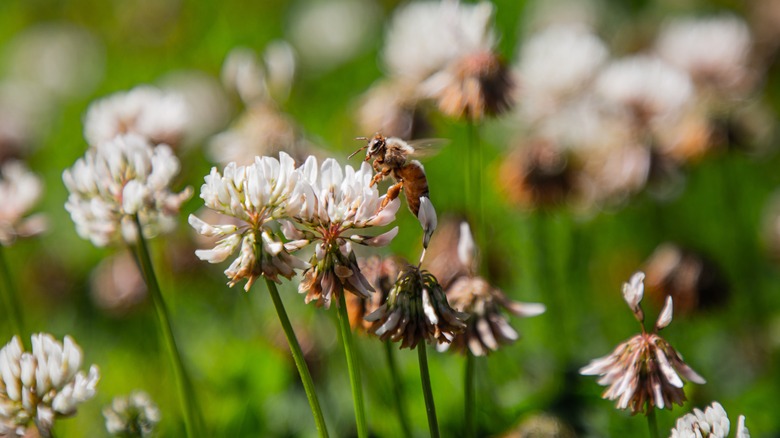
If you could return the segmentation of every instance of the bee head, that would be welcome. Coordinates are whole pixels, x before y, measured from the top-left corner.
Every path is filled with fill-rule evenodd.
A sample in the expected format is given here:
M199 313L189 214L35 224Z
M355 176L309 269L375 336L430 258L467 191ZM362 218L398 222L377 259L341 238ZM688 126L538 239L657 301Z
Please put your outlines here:
M386 141L385 137L380 134L376 134L373 138L370 139L367 148L367 158L371 156L376 155L382 152L386 145Z

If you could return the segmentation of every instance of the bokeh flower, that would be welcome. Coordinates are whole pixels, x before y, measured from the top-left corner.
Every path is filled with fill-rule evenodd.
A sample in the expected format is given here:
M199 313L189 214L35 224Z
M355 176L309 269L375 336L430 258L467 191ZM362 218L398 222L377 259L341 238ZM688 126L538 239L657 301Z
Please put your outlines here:
M138 215L145 238L172 230L176 224L176 217L182 203L192 195L192 189L188 188L179 193L171 193L170 186L180 167L178 160L166 144L153 147L145 138L132 134L122 135L88 150L83 158L78 159L72 167L63 171L63 180L70 193L65 208L71 215L80 236L91 241L96 247L123 240L131 244L135 244L137 229L133 216Z
M75 415L80 404L94 397L100 373L95 365L91 366L88 373L79 370L82 364L83 354L80 348L70 336L65 336L62 344L49 334L42 333L31 336L32 352L26 352L19 338L15 336L0 352L0 431L0 435L15 436L22 436L33 422L41 435L48 437L56 419Z
M245 290L249 290L254 282L262 275L279 283L279 275L290 278L295 274L294 270L306 267L305 263L288 253L300 247L293 241L286 245L276 236L270 225L274 221L286 217L292 212L300 210L306 185L306 181L301 181L300 172L296 171L293 159L282 151L278 159L271 157L256 157L254 164L247 166L240 166L229 162L221 174L215 166L205 178L200 197L204 200L206 207L224 215L239 220L241 224L211 225L193 215L189 215L189 223L198 233L208 237L219 237L217 244L213 249L196 251L197 257L210 263L221 263L239 249L239 255L225 271L231 287L240 281L246 280Z
M642 333L620 344L611 354L591 361L589 365L580 369L582 375L599 375L598 384L608 387L601 397L611 400L617 400L616 407L620 409L630 409L633 415L641 411L646 413L655 408L671 408L675 402L681 406L686 399L681 376L692 382L702 384L706 381L686 364L683 359L671 345L656 333L667 326L672 321L672 298L668 297L651 333L647 333L644 328L644 314L640 304L644 294L644 273L638 272L631 277L630 282L623 285L623 297L642 327Z
M3 201L0 205L0 245L9 246L19 237L27 237L42 233L46 228L46 220L42 215L38 214L26 217L26 215L42 194L43 185L40 179L36 175L29 171L23 163L18 161L6 161L0 168L0 197Z
M185 101L181 95L169 92L150 86L139 86L127 92L119 92L92 103L86 113L84 124L84 136L92 148L123 134L133 133L143 137L153 144L167 144L175 147L184 136L188 123L188 112Z
M448 303L447 298L439 283L433 275L414 266L407 265L398 278L385 303L370 315L366 316L365 320L372 323L370 331L383 340L390 340L401 343L400 348L415 348L420 341L443 343L452 342L455 336L466 328L467 315L454 310Z
M301 185L306 191L300 211L291 211L293 219L303 227L302 231L288 222L281 228L287 238L305 245L315 242L314 254L299 286L299 292L307 294L305 302L316 300L319 306L329 307L333 297L340 298L344 289L365 298L374 290L361 272L352 248L353 243L370 246L384 246L390 243L398 232L398 227L376 236L351 234L354 230L389 225L394 219L401 202L397 198L382 207L384 196L380 197L376 186L369 186L374 170L364 161L356 172L349 164L343 168L333 159L325 159L320 168L315 157L309 157L299 170L305 183Z
M730 429L730 423L726 411L718 402L714 402L703 411L697 408L691 413L685 415L677 420L675 427L671 432L670 438L726 438ZM737 429L735 438L750 438L750 434L744 423L745 417L739 416Z
M127 437L136 437L143 438L152 436L156 426L159 422L161 418L160 410L147 393L143 391L135 391L128 396L121 396L113 399L111 405L105 407L103 412L106 422L106 428L109 433L114 436Z

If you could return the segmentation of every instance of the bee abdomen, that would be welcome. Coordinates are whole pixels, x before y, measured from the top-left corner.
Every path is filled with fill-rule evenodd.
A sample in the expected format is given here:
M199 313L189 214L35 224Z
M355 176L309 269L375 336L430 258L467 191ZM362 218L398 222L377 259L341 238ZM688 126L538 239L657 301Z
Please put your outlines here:
M414 160L397 170L397 175L404 183L404 190L408 206L412 213L417 217L419 210L421 197L429 197L429 190L426 176L423 167L418 161Z

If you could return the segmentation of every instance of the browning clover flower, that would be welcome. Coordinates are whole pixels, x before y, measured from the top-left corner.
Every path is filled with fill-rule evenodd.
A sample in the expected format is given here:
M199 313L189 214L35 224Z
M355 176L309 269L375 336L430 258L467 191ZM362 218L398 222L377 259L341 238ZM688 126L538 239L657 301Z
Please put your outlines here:
M347 306L351 327L356 328L361 328L367 332L373 324L363 318L379 308L387 299L401 270L407 263L396 256L383 258L375 255L365 259L359 259L358 264L364 276L375 291L369 298L363 298L353 294L347 296Z
M63 180L70 193L65 208L71 215L80 236L91 241L95 246L104 246L113 242L123 240L129 243L135 243L137 231L133 216L137 214L142 225L144 236L149 237L172 230L175 226L175 220L182 203L192 195L192 189L188 188L178 194L171 192L169 187L181 164L167 145L153 147L145 138L132 134L122 135L88 150L83 158L78 159L73 167L63 172Z
M82 363L83 354L78 345L67 335L61 343L48 334L42 333L31 336L32 352L25 352L19 338L15 336L0 352L0 436L23 436L32 421L34 422L40 434L45 437L50 436L50 431L56 419L75 415L78 405L94 397L99 379L98 368L92 364L87 375L79 369Z
M644 291L644 273L636 272L628 283L623 284L623 297L642 326L642 333L620 344L610 355L594 360L587 366L580 369L582 375L600 375L598 383L609 388L601 395L604 399L617 400L616 408L621 409L631 408L632 414L640 412L646 413L655 408L671 408L674 403L681 405L686 400L680 375L690 381L701 384L705 383L704 379L683 362L683 359L666 340L657 335L658 331L666 327L672 321L672 298L668 297L665 305L657 320L652 333L647 333L643 327L644 317L640 304Z
M728 435L730 427L730 422L724 409L718 402L713 402L711 406L707 407L703 412L697 408L691 413L685 415L677 420L675 428L671 432L670 438L724 438ZM738 421L738 425L735 438L750 438L750 434L744 423L745 417L739 416Z
M382 208L383 197L379 196L377 188L369 185L373 175L372 167L365 161L356 172L349 164L343 168L333 159L326 159L319 168L316 158L310 156L299 170L304 183L300 186L305 191L303 204L298 211L290 210L292 216L305 230L300 230L287 221L283 223L282 231L295 247L302 247L316 241L314 254L299 286L299 293L307 293L306 303L316 300L319 306L329 307L333 296L340 298L344 289L365 298L374 290L361 272L351 243L373 246L385 246L398 234L398 227L377 236L348 235L352 230L387 225L393 221L401 202L397 198Z
M14 161L9 161L0 166L0 197L3 201L0 205L0 245L9 246L14 242L17 237L26 237L35 235L44 231L46 227L45 218L41 215L35 215L25 218L25 213L37 202L41 195L43 186L41 181L36 175L29 171L22 162Z
M300 210L306 182L301 180L300 173L296 171L293 159L282 151L277 159L270 157L256 157L253 165L239 166L230 162L221 173L213 167L201 188L201 196L207 207L219 213L239 220L242 225L209 225L194 215L189 216L189 224L204 236L220 238L213 249L196 251L197 257L210 263L219 263L224 261L240 247L239 255L225 271L231 287L242 280L248 280L244 288L248 291L256 279L262 275L279 283L279 274L289 279L295 274L294 269L302 269L308 265L288 253L302 246L294 241L284 245L269 226L272 221L287 217L290 212Z
M476 275L477 264L477 251L468 223L464 221L460 227L460 237L457 248L458 258L467 273L454 280L446 290L446 295L453 308L468 316L466 329L455 337L450 344L441 344L438 349L445 350L451 346L457 351L465 353L467 348L476 356L483 356L498 349L500 345L510 344L518 339L519 335L508 323L502 312L502 308L519 317L528 317L540 315L546 310L544 305L535 303L524 303L512 301L500 290L492 286L483 278Z
M445 294L435 277L426 271L420 271L417 267L409 265L400 275L384 304L371 314L365 317L366 321L373 323L370 331L383 340L390 339L395 342L401 341L401 348L413 348L422 340L429 342L447 343L452 342L455 336L466 328L465 320L467 315L459 312L450 307Z
M129 437L140 437L142 438L152 436L153 432L161 417L159 409L146 392L140 391L135 391L128 396L114 398L110 406L104 407L103 414L106 420L106 428L109 433L114 436Z

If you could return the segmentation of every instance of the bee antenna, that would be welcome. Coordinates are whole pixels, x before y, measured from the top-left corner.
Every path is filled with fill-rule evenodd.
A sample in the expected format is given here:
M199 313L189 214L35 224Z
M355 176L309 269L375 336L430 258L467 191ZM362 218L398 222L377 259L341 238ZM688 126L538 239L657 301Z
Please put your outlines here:
M366 149L367 147L367 145L358 149L350 155L348 156L348 160L352 158L354 156L361 151ZM358 139L360 139L359 137Z

